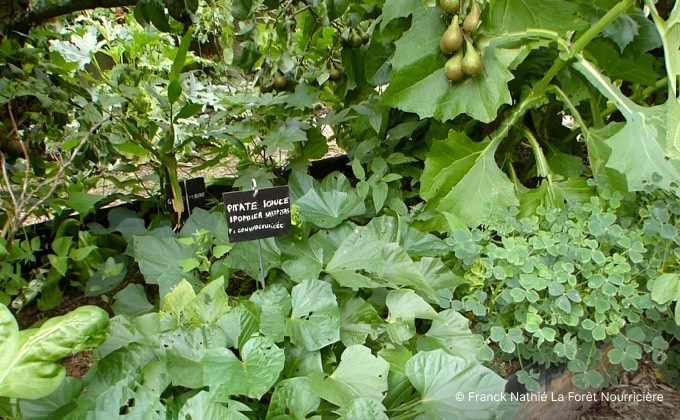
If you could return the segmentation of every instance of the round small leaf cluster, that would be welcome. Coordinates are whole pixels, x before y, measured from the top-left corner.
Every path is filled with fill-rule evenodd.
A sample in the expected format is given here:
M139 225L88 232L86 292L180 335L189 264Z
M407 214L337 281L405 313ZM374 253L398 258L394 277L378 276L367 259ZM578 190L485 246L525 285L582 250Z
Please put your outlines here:
M605 192L584 205L559 209L539 209L538 215L528 219L518 219L516 208L498 214L487 226L469 231L462 229L452 231L447 240L455 257L453 263L469 282L467 290L456 294L450 299L450 307L473 314L477 332L485 335L505 359L517 357L543 364L566 363L575 374L574 384L585 387L605 386L609 379L594 370L595 361L607 357L612 364L620 365L626 370L635 370L644 354L649 354L659 364L665 363L670 341L680 335L680 324L671 314L673 305L679 306L680 270L680 204L663 194L643 195L627 203L620 194Z

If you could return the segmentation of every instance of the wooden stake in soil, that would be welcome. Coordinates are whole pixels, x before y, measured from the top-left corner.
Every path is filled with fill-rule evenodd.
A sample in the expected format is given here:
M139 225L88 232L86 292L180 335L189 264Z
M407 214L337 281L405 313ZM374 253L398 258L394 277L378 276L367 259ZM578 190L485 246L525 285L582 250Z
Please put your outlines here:
M265 281L265 276L263 260L261 241L259 238L257 242L258 244L258 251L260 268L261 280L262 289L264 290L266 286ZM256 198L258 193L257 184L255 178L252 179L253 198Z

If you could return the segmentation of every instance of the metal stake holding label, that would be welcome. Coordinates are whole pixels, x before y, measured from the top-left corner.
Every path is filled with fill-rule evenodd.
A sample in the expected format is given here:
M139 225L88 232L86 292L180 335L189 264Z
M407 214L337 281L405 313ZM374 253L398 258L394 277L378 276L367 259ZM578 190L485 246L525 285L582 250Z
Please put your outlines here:
M257 239L258 246L259 262L260 266L261 280L262 289L264 290L266 286L265 283L265 274L263 260L262 250L261 239ZM255 178L252 178L253 197L255 199L258 193L258 190Z

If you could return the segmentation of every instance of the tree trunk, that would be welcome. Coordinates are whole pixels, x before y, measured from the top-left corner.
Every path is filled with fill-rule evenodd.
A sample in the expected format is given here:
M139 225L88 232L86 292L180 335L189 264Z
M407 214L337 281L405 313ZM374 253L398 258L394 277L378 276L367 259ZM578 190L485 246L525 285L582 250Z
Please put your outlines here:
M2 37L19 35L27 33L32 27L52 18L80 11L98 8L111 8L128 6L132 6L136 4L138 0L72 0L40 7L28 8L29 4L27 0L0 0L0 33Z

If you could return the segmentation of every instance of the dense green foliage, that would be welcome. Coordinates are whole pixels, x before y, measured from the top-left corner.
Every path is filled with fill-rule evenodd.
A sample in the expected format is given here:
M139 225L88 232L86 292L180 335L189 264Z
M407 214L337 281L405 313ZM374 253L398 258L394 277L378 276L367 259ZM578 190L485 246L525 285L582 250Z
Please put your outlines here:
M0 45L0 203L0 302L18 312L35 301L41 311L59 306L66 285L101 299L113 312L104 342L95 349L95 364L83 380L63 377L55 362L69 352L100 344L105 323L95 322L46 339L51 349L35 357L50 374L35 401L0 380L0 415L39 419L52 412L80 419L87 412L102 416L277 418L287 417L436 418L510 415L517 407L452 400L456 392L502 393L504 380L488 368L504 360L536 367L567 363L577 386L600 386L615 380L615 371L599 373L600 360L634 371L645 354L668 367L666 380L677 381L672 366L680 365L680 235L680 104L678 100L680 4L670 10L634 0L490 0L461 3L457 17L424 0L163 2L148 0L129 10L89 12L35 28L23 38L4 36ZM189 160L194 171L229 165L234 178L206 180L240 189L287 184L292 194L294 229L291 236L261 241L267 287L244 293L259 275L258 246L253 242L230 244L222 207L196 211L183 222L179 169ZM80 318L77 311L20 334L4 306L0 334L4 337L0 365L11 363L21 345L16 334L31 335ZM337 172L317 181L306 173L311 161L325 156L332 141L349 155L352 178ZM451 59L440 41L450 24L461 23L464 40ZM116 200L142 202L140 212L117 208L96 224L89 216ZM519 370L520 381L535 390L537 370ZM51 219L45 231L26 224L38 216ZM450 81L454 58L466 77ZM146 284L120 285L138 271Z

